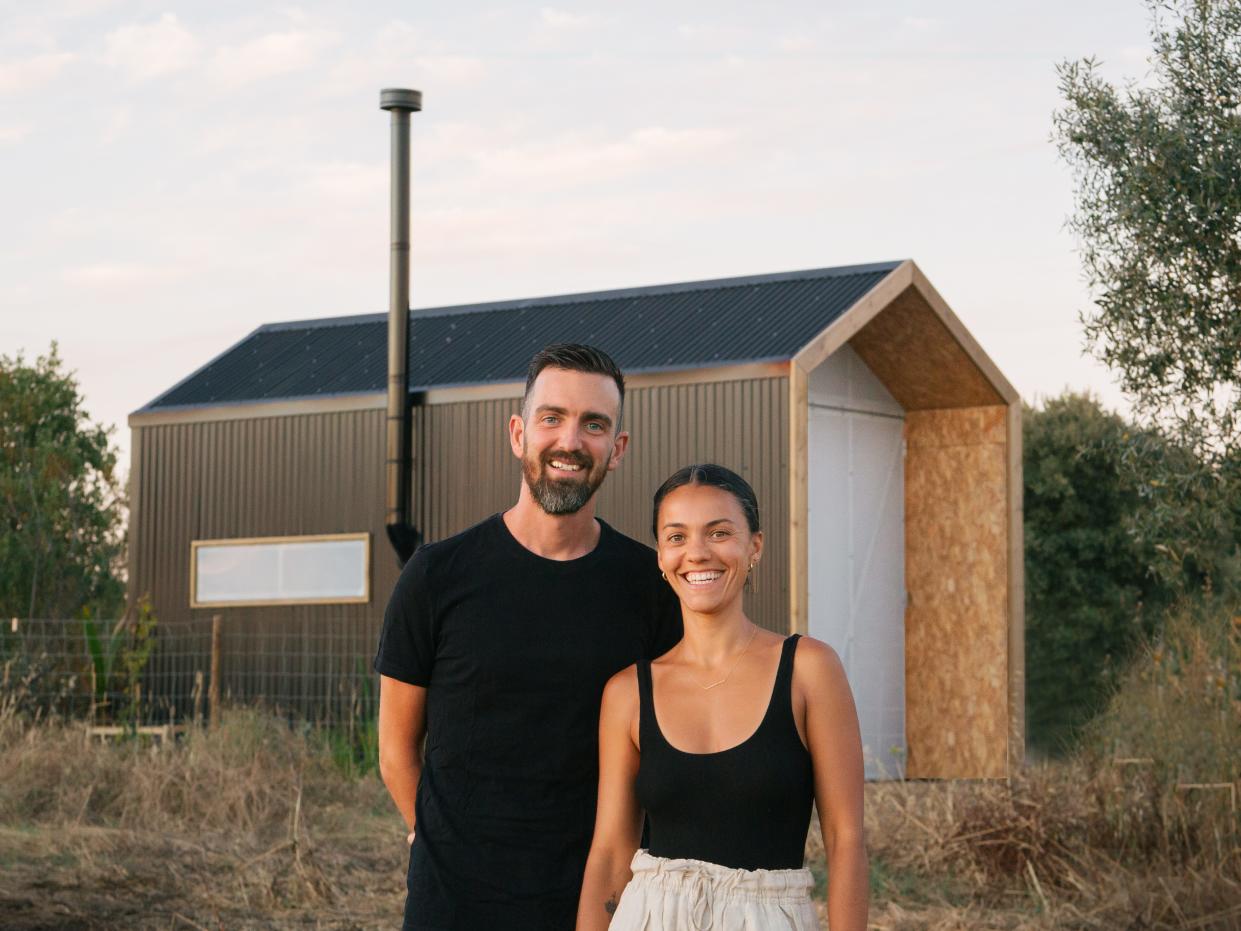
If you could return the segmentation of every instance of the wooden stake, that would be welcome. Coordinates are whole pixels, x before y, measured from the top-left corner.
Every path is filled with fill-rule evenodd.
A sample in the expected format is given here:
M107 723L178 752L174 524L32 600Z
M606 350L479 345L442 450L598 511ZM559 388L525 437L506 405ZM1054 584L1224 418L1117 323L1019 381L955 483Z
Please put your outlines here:
M204 691L204 677L202 669L199 669L194 671L194 683L192 693L193 723L196 728L202 726L202 718Z
M210 678L208 700L208 709L211 729L217 729L219 725L221 645L221 633L222 617L215 614L212 618Z

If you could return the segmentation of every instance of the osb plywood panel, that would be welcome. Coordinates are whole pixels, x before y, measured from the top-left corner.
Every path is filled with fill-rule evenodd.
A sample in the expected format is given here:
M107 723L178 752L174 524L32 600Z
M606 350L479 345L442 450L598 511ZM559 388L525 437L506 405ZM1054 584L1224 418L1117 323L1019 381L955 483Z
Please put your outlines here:
M907 775L912 778L992 778L1006 775L1008 726L1008 514L1006 406L977 409L910 411L906 420L906 679Z
M919 411L917 416L909 419L916 425L916 429L907 429L906 443L908 447L939 447L986 444L1003 446L1007 440L1006 406L985 407L950 410Z
M878 377L906 411L970 407L1005 404L1004 400L916 289L912 286L904 291L854 336L849 344Z

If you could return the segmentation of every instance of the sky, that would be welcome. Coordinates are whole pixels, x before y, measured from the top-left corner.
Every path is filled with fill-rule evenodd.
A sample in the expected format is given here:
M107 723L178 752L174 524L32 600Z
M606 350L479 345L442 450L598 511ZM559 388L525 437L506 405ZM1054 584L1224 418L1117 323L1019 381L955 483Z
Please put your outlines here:
M652 2L271 4L0 0L0 355L40 355L56 340L66 367L76 372L91 419L111 426L127 472L130 414L263 323L387 311L389 116L377 108L380 87L415 87L425 96L412 124L412 307L430 306L913 258L1026 401L1090 389L1109 407L1125 407L1108 371L1084 354L1079 314L1091 305L1066 221L1072 210L1072 179L1050 140L1059 61L1095 56L1112 79L1144 78L1150 46L1147 10L1138 0L967 2Z

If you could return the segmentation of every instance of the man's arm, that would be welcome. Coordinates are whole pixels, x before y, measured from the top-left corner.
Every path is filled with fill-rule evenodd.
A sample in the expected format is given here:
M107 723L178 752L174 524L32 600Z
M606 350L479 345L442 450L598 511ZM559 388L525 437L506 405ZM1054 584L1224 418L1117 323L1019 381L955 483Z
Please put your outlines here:
M415 799L422 769L422 751L426 725L426 688L409 684L382 674L381 682L378 723L379 766L382 779L409 829L408 840L412 843L415 827Z

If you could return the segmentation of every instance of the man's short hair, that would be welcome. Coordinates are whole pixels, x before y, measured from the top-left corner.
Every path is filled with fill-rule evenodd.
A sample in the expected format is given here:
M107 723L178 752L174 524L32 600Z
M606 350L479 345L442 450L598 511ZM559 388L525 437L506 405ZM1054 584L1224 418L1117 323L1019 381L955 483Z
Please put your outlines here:
M529 363L522 405L524 415L532 388L539 374L546 368L557 368L610 377L617 386L620 400L616 428L619 429L624 407L625 386L624 377L620 369L611 357L599 348L583 344L562 343L549 345L535 354Z

